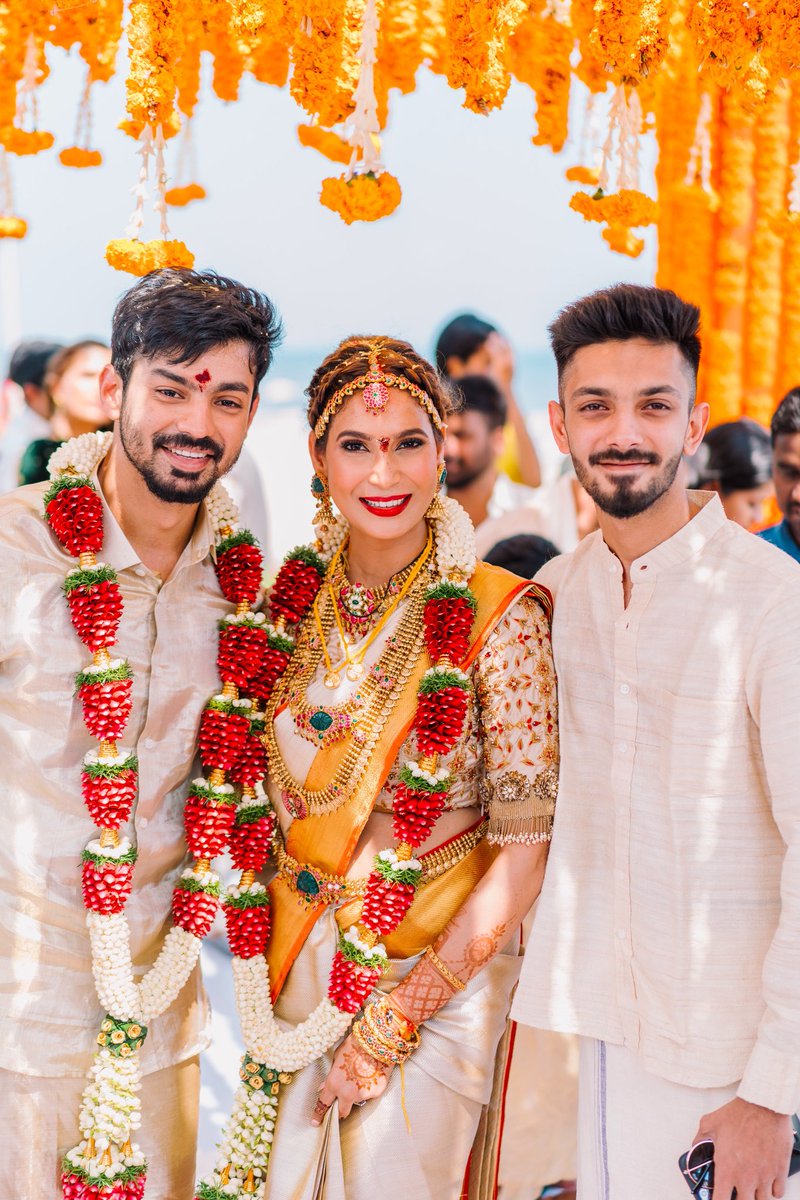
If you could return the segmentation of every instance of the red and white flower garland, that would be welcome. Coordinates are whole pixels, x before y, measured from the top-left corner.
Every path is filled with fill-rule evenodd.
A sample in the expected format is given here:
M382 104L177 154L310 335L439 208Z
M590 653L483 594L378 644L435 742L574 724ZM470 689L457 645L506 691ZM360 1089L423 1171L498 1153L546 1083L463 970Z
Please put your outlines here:
M110 447L112 434L86 434L67 443L49 460L52 483L44 498L45 516L60 544L79 561L63 584L74 628L93 658L76 678L86 726L100 746L83 758L82 790L87 809L100 830L83 851L82 882L97 993L108 1014L97 1037L99 1045L83 1097L79 1121L82 1139L63 1162L62 1191L67 1200L142 1200L147 1162L131 1138L139 1123L139 1054L149 1023L167 1009L189 977L218 907L219 881L209 863L233 842L238 860L252 860L251 847L270 843L273 816L257 806L254 785L264 775L265 757L258 735L264 724L255 702L264 691L264 672L269 680L268 635L264 618L252 612L262 581L262 556L250 532L236 527L238 513L224 489L217 484L206 501L216 540L216 570L222 592L237 610L221 622L217 663L223 686L202 713L199 739L201 760L208 775L191 783L185 811L186 839L195 861L173 891L173 925L154 964L137 985L133 975L129 928L123 912L131 890L136 850L118 830L129 820L136 794L137 762L134 752L117 747L131 713L133 678L128 662L110 655L124 609L115 570L97 559L103 544L103 503L90 477ZM239 924L237 946L246 945L251 916ZM254 922L262 946L263 914ZM240 698L240 690L249 690L252 699ZM239 808L233 783L241 790Z
M254 941L245 954L235 949L233 966L237 1003L246 1051L234 1107L223 1134L213 1174L198 1185L196 1200L263 1198L277 1114L280 1085L323 1054L349 1031L355 1013L364 1005L387 963L386 949L379 940L397 928L410 907L421 878L421 864L413 854L426 841L445 806L452 778L437 760L452 749L463 733L470 678L460 668L470 646L476 602L467 584L476 566L474 531L460 504L444 499L445 516L436 521L435 551L439 580L426 592L423 621L426 647L432 664L420 683L414 723L419 759L404 763L394 805L394 846L378 853L370 876L358 923L340 935L331 970L327 995L303 1023L288 1031L274 1019L268 969ZM346 535L346 527L340 521L321 533L316 548L293 550L281 568L271 594L269 638L275 672L272 687L288 665L295 642L286 625L296 626L308 615L328 564ZM252 886L234 889L229 904L252 894Z

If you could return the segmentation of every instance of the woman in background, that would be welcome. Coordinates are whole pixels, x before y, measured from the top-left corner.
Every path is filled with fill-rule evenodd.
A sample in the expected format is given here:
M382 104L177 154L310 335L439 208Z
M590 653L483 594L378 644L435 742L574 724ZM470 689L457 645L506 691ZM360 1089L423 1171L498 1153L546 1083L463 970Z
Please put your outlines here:
M767 430L751 419L744 418L715 426L706 434L698 454L698 487L718 492L727 517L747 529L753 530L762 527L767 516L765 504L773 494L771 449L770 436Z
M20 461L19 476L20 485L48 480L47 464L51 455L67 440L78 435L108 427L110 423L101 405L98 381L101 371L110 361L110 348L103 343L93 340L84 340L57 351L48 362L43 384L52 401L51 437L37 439L29 444Z

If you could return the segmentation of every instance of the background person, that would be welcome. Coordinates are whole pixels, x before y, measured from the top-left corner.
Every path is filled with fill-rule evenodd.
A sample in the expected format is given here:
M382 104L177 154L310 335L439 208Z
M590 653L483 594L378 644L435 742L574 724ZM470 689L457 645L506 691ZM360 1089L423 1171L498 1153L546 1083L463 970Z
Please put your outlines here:
M465 375L481 374L491 377L502 391L506 404L506 411L502 457L502 468L513 481L537 488L541 482L541 470L536 450L514 392L513 384L515 368L513 351L509 341L495 326L470 313L465 313L454 318L442 330L437 341L435 355L437 368L450 379L459 380Z
M783 515L783 522L761 532L760 536L800 562L800 387L789 391L781 402L771 421L772 461L772 473L777 504Z
M48 478L47 465L50 457L63 442L84 433L97 431L110 425L109 417L102 405L99 385L100 375L111 359L111 351L105 343L89 339L61 348L49 359L45 370L44 386L52 405L49 437L38 438L29 444L22 456L19 468L19 484L27 484L44 481Z
M726 517L749 530L754 530L764 523L766 503L773 494L771 453L769 432L749 417L717 425L706 433L697 454L697 486L718 492Z
M599 509L600 531L546 566L537 577L555 592L553 643L561 706L561 770L553 845L512 1014L518 1021L580 1035L578 1184L581 1200L673 1200L685 1192L676 1160L702 1137L715 1142L715 1195L743 1200L800 1196L800 1177L786 1181L792 1137L791 1116L800 1106L800 889L800 808L796 714L800 705L800 575L786 557L726 519L717 495L686 491L678 468L702 441L709 407L695 403L699 310L663 289L619 285L580 299L560 313L550 328L561 397L549 407L554 435Z
M62 348L60 343L38 340L22 342L13 350L8 369L8 376L3 385L2 435L0 439L0 495L12 490L19 485L19 464L25 450L31 442L49 434L52 401L44 385L44 377L47 364L51 357Z

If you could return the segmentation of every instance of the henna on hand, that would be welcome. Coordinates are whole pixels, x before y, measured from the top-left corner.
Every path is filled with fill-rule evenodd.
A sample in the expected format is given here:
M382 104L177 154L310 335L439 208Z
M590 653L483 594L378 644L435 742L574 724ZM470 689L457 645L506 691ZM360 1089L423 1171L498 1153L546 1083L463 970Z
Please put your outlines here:
M391 1068L388 1068L349 1040L344 1046L341 1067L346 1079L357 1087L361 1091L369 1091L383 1078L387 1075Z
M427 957L422 957L401 983L397 985L389 995L390 1002L399 1009L402 1015L418 1026L439 1010L454 995L454 989L446 982Z

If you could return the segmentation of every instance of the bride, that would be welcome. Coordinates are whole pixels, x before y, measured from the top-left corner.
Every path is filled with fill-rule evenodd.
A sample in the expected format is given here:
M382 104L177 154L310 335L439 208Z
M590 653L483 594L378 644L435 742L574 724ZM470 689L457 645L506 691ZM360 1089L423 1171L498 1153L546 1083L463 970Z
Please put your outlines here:
M271 592L269 612L272 674L266 716L267 792L277 818L266 969L262 946L234 949L234 970L246 1052L236 1107L220 1145L215 1172L197 1191L200 1197L254 1196L282 1200L440 1200L494 1195L510 1000L520 966L520 924L541 888L553 815L557 777L556 693L549 639L550 596L543 589L476 560L472 525L456 501L440 499L449 393L435 370L404 341L356 337L345 340L318 368L307 391L317 542L290 554ZM245 905L264 888L248 872L239 887Z

